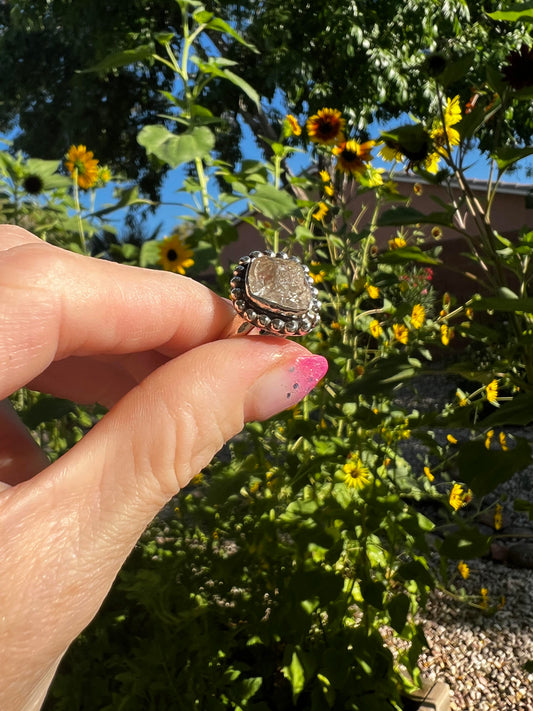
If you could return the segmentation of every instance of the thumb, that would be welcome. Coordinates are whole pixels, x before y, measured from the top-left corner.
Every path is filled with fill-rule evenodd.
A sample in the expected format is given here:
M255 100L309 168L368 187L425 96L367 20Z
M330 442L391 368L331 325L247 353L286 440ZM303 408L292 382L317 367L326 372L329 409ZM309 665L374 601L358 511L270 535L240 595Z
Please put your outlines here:
M0 633L0 668L4 669L0 708L23 709L14 700L30 698L41 682L42 670L51 667L96 613L120 567L143 530L168 499L204 467L227 440L241 430L245 421L268 418L302 399L326 373L327 361L298 345L275 337L251 337L212 342L198 347L161 366L120 401L73 449L31 480L0 493L0 536L3 565L0 572L0 605L4 615Z

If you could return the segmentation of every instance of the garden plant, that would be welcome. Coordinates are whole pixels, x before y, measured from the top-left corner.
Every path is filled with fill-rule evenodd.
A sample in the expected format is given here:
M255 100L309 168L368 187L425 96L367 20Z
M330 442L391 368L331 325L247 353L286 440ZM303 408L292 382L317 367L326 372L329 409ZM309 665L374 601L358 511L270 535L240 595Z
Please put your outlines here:
M532 7L494 11L490 20L514 33L515 46L502 45L500 66L487 66L483 80L465 97L463 89L476 56L428 51L421 62L430 99L427 116L410 116L380 131L358 125L356 98L351 115L336 107L334 95L314 112L282 107L275 137L263 136L269 159L242 158L234 165L216 154L226 119L209 110L203 99L227 84L260 112L262 97L240 74L239 66L221 52L224 37L252 53L253 45L233 25L194 0L176 0L183 24L175 32L163 27L150 44L114 54L92 69L103 75L137 62L173 75L173 89L164 93L168 106L159 123L144 126L137 137L153 170L184 169L176 194L185 214L166 238L120 240L108 219L118 210L151 204L131 182L124 183L81 142L66 148L64 161L37 160L5 150L1 155L1 217L69 250L147 268L159 268L200 279L226 297L232 268L224 259L224 248L239 238L239 224L250 224L266 248L298 255L309 266L322 303L321 324L305 338L305 346L329 359L329 376L300 405L264 423L249 424L148 528L121 572L100 613L67 653L44 707L57 711L77 709L248 709L258 711L293 709L402 709L422 678L417 662L426 640L416 615L436 588L494 615L504 602L489 581L474 594L464 589L469 560L487 553L502 524L498 486L533 462L530 444L512 430L533 420L533 231L527 227L512 241L493 228L490 212L502 181L533 152L505 128L533 100L533 46L528 30L533 19ZM23 389L11 397L16 409L53 459L69 449L105 412L97 403L92 409ZM466 241L473 274L466 299L433 286L434 270L444 270L441 230L453 230ZM450 401L431 410L416 405L417 384L439 372L454 376L458 384ZM472 190L469 173L474 149L488 164L485 198ZM449 197L428 214L416 208L419 194L444 185ZM416 176L410 195L401 195L394 175L405 169ZM111 182L115 184L115 203L102 206L99 195ZM493 534L484 535L477 521L494 516ZM296 173L294 160L306 153L310 164ZM377 230L391 230L387 245L377 245ZM519 500L514 507L533 515L533 502Z

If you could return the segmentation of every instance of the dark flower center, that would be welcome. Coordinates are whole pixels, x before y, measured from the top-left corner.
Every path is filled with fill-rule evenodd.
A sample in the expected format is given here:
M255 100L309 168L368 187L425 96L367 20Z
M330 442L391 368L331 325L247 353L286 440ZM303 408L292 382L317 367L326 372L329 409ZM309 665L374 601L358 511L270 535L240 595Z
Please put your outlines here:
M167 253L167 258L169 261L173 261L177 260L178 256L177 252L173 249L169 249Z
M329 136L335 134L337 130L337 127L331 119L322 119L319 125L319 130L321 134Z
M356 161L358 157L356 152L353 151L348 149L344 149L342 152L342 159L346 162L352 162Z
M23 185L26 192L30 194L35 195L39 194L43 189L43 182L40 176L36 175L28 175L25 179Z

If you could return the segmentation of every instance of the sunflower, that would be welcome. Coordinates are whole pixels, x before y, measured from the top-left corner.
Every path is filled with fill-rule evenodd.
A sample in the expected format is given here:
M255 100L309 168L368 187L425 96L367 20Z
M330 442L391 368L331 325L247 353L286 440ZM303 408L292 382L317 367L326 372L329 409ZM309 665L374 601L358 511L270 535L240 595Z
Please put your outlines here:
M506 58L507 63L502 69L502 73L505 79L513 89L518 90L533 86L533 48L523 44L520 49L512 51Z
M174 232L170 237L166 237L159 246L159 258L158 262L164 270L170 271L184 275L186 269L192 267L194 263L193 255L193 251L187 247L185 242L178 232Z
M301 135L302 131L301 127L296 117L291 114L287 114L285 118L286 122L291 134L297 137Z
M447 98L447 104L444 110L443 121L439 120L435 121L430 135L433 141L436 151L437 158L436 163L438 163L438 160L441 156L448 157L448 147L452 147L460 143L460 135L458 131L452 127L461 121L462 116L458 95L451 99ZM434 153L430 157L434 160ZM435 163L435 171L436 173L436 165ZM433 172L428 169L429 172Z
M365 171L367 167L366 163L372 159L371 150L375 145L375 141L370 141L360 144L353 140L342 143L334 148L333 152L337 157L336 170L353 175L361 174Z
M314 115L309 118L306 123L306 127L308 135L311 141L323 145L330 145L340 142L344 135L344 130L346 122L341 116L341 112L335 109L324 108L320 110Z
M318 221L322 221L327 214L329 210L328 206L323 202L319 202L316 210L313 214L313 218Z
M41 193L44 188L44 184L42 178L36 174L28 174L24 179L23 183L23 187L26 192L31 195L37 195Z
M86 146L80 144L79 146L72 145L67 153L65 165L70 174L77 183L80 188L87 190L95 186L98 179L98 160L94 159L94 155L92 151L87 151Z

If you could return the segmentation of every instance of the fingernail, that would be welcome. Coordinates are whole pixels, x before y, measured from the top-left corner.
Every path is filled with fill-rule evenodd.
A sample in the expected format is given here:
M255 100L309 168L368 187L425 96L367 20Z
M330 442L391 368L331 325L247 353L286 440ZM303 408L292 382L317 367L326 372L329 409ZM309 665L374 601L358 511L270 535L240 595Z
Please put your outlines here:
M247 420L265 420L280 412L297 404L309 393L324 376L328 369L328 363L325 357L319 356L300 356L294 360L287 362L268 371L260 377L249 392L246 400L245 415Z

